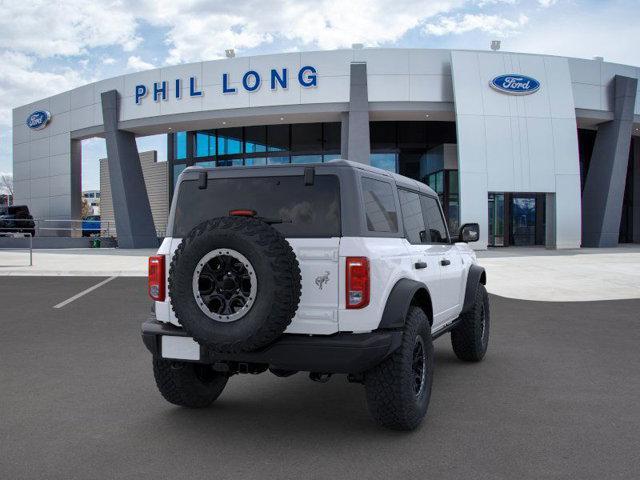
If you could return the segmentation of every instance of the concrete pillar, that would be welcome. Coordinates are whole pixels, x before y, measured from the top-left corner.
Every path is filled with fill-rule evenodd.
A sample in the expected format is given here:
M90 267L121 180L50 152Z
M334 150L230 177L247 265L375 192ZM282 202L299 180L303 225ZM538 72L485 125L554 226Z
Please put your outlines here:
M118 119L119 97L116 89L101 93L103 115L109 172L116 228L118 237L118 247L123 248L152 248L158 246L158 240L152 216L134 134L129 132L118 129Z
M547 193L545 196L545 212L546 216L545 233L545 248L550 249L554 249L557 247L556 242L556 197L555 193Z
M80 140L71 140L70 149L70 159L71 193L70 218L76 220L82 219L82 144ZM81 225L79 221L75 226L80 228L72 232L72 236L77 237L82 237Z
M632 211L633 233L633 243L640 243L640 137L635 137L632 145L633 149L632 153L633 157L633 196Z
M582 247L613 247L618 245L620 224L634 114L637 79L616 75L614 79L614 119L599 126L582 197Z
M358 162L368 164L370 163L369 103L368 101L367 74L366 63L352 63L350 70L350 96L347 131L348 131L347 144L347 159Z
M341 158L348 159L348 150L349 116L349 112L342 112L341 115Z

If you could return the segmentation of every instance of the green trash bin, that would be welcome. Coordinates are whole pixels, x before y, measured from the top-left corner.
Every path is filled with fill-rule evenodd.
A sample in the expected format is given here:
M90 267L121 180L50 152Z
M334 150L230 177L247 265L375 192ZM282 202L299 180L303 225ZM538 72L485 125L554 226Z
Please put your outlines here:
M91 248L100 248L101 246L101 242L100 238L94 238L91 242Z

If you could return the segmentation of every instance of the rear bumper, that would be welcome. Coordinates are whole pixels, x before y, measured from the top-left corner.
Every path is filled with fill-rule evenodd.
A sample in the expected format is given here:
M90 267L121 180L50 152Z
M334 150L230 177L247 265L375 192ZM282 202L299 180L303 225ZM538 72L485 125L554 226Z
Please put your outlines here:
M267 365L274 369L330 373L358 373L368 370L382 361L400 346L402 338L402 331L379 331L363 334L341 333L328 336L313 336L293 334L285 334L268 346L256 351L233 354L221 354L213 352L205 346L200 346L200 363L214 363L223 361ZM152 319L142 324L142 338L145 345L154 357L162 357L162 336L188 337L183 329Z

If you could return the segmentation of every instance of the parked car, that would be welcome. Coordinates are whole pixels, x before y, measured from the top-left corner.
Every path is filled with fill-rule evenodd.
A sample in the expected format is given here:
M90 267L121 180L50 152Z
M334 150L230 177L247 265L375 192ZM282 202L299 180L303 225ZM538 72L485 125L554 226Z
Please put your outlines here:
M86 237L94 235L100 235L101 231L101 219L100 215L91 215L86 217L82 221L82 236Z
M7 207L6 211L0 214L0 232L7 233L27 233L35 237L35 223L27 205L17 206L16 205Z
M460 361L475 362L483 360L489 341L489 302L484 269L477 264L475 252L465 243L479 240L478 223L466 224L451 238L436 192L420 182L365 165L342 160L317 165L209 169L190 167L180 175L170 214L167 234L157 254L149 259L149 294L155 302L153 317L142 325L143 342L153 355L153 369L158 389L168 402L192 408L209 406L222 392L229 378L236 374L270 372L283 378L301 371L310 372L310 379L325 383L332 374L346 374L349 381L363 384L371 416L382 426L403 431L417 428L426 413L431 393L434 364L433 340L450 332L453 350Z

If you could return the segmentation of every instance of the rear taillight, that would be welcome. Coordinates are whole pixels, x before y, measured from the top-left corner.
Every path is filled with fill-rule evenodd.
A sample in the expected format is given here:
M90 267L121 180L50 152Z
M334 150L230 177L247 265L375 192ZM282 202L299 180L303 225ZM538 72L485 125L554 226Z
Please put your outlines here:
M356 309L365 307L369 304L370 284L369 263L367 257L346 257L346 309Z
M148 291L149 295L153 300L161 302L165 300L165 255L149 256L148 265Z

